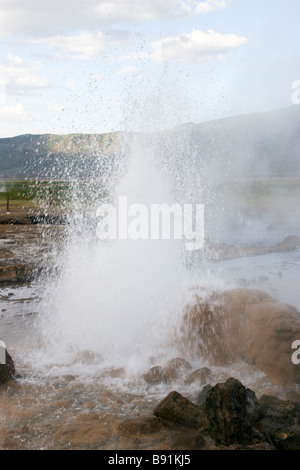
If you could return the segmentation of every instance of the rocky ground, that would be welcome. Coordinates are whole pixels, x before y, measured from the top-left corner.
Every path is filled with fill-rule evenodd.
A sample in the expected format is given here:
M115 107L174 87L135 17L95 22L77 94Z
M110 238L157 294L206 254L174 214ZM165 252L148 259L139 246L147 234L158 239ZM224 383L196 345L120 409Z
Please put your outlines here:
M148 397L127 391L121 393L117 389L101 387L96 381L89 385L89 399L87 399L87 387L71 376L61 378L53 377L50 383L43 386L14 377L16 373L12 359L7 354L7 365L0 365L0 406L1 412L0 449L4 450L13 449L130 450L300 450L300 400L281 399L267 392L258 397L253 390L245 386L238 380L231 377L212 386L208 370L202 371L201 382L207 385L200 387L193 400L173 389L160 400L149 393ZM191 366L182 358L174 358L164 370L165 376L173 386L175 377L181 374L184 368L191 372ZM147 373L143 380L150 381L159 377ZM122 377L122 370L109 371L116 377Z
M284 401L272 396L264 395L258 400L253 391L234 378L230 378L225 382L219 383L212 387L208 385L200 392L197 402L193 403L175 391L167 395L155 408L153 412L156 417L164 423L170 423L184 426L195 431L189 437L191 446L197 449L206 448L257 449L272 450L270 449L295 450L300 450L300 405L291 401Z
M283 398L270 391L259 395L235 378L230 377L216 383L210 369L205 367L195 370L184 358L177 358L165 365L156 364L139 379L150 389L169 383L174 388L159 401L153 393L147 397L98 386L97 381L89 387L87 399L87 385L78 383L75 376L52 377L50 383L37 384L26 378L26 371L16 371L13 358L7 353L7 364L0 364L0 449L27 449L31 448L66 449L155 449L187 450L240 449L287 450L300 449L300 395L291 387ZM278 304L265 293L244 289L214 295L211 299L203 298L198 291L194 305L187 305L181 339L183 354L186 343L190 346L191 328L194 339L204 335L206 341L196 341L193 346L196 354L215 353L214 362L222 364L241 358L264 371L275 384L298 381L300 370L290 362L292 338L300 338L299 313L293 307ZM64 236L65 227L61 219L32 218L32 213L22 212L18 214L0 214L0 282L3 286L24 283L37 276L51 265L52 244ZM300 245L300 237L289 237L280 243L270 248L253 247L243 248L228 246L210 247L211 256L217 259L292 250ZM199 392L195 398L187 397L175 388L182 376L185 384L199 384ZM110 372L122 380L122 371ZM219 339L217 349L213 346L216 333ZM212 329L212 320L215 316L218 320ZM93 387L96 395L91 397Z
M64 224L56 223L58 219L56 215L45 216L31 210L22 210L14 211L10 213L0 212L0 284L11 284L28 282L41 273L43 269L48 269L51 264L51 249L54 242L59 246L58 241L62 238L65 228Z

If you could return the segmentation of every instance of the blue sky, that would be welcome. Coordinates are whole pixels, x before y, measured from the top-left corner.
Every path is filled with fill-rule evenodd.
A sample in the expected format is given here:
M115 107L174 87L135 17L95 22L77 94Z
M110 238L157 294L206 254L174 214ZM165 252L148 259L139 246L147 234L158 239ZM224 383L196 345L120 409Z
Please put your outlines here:
M0 0L0 137L31 133L108 132L118 130L156 130L191 121L199 122L252 112L263 112L292 105L292 83L300 78L300 0L56 0Z

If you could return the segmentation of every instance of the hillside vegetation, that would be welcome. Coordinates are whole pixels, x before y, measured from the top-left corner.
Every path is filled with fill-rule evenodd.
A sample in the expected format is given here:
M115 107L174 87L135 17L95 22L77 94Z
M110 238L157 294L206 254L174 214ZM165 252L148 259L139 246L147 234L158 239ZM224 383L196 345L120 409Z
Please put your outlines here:
M175 166L183 176L186 172L198 170L210 177L219 176L224 179L258 177L300 177L300 106L295 105L288 108L265 113L248 114L199 124L188 123L157 134L149 138L154 138L156 151L170 168ZM25 135L0 139L0 179L11 179L39 178L44 179L70 179L75 178L88 179L97 175L102 178L113 174L116 169L116 162L127 155L125 134L121 133L55 135L51 134L37 135Z

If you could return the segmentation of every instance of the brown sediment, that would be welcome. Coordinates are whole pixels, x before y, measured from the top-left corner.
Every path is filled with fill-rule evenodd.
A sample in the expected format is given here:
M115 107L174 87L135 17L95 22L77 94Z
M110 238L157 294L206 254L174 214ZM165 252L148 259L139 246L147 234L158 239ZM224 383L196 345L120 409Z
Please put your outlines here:
M27 449L127 449L168 448L172 432L167 430L153 415L152 410L158 401L132 393L109 390L99 383L94 383L89 386L79 381L68 381L52 378L50 383L31 384L27 382L18 381L0 386L0 450L18 449L22 450ZM85 396L93 390L87 401Z
M216 292L208 297L202 297L200 293L195 295L194 302L186 306L180 333L177 340L185 354L191 354L195 357L202 357L214 365L226 365L239 361L244 361L265 373L272 382L279 384L298 384L300 380L300 367L294 364L291 359L293 341L300 339L300 314L298 310L290 305L277 302L265 292L247 289L233 289L223 292Z
M6 284L25 283L35 278L45 269L51 267L51 261L52 249L54 245L59 249L59 241L62 240L65 229L63 225L25 224L18 225L16 224L0 224L0 284Z

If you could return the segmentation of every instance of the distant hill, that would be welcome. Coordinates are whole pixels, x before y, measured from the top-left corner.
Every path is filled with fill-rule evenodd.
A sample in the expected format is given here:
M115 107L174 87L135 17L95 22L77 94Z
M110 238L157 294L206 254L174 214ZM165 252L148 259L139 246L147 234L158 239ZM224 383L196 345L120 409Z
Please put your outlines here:
M4 138L0 139L0 177L11 179L40 177L41 178L71 178L75 176L84 177L89 177L89 173L95 170L95 165L100 163L102 171L107 170L120 151L121 146L120 141L120 135L116 133L109 133L105 134L81 134L59 135L50 134L34 135L28 134L10 138Z
M208 177L212 173L226 179L245 177L279 177L300 176L300 106L295 106L266 113L247 114L198 124L189 123L147 137L155 142L156 151L170 168L175 167L182 173L199 169ZM34 135L23 135L11 138L0 138L0 177L13 179L32 178L60 178L73 177L88 178L98 172L100 176L114 172L116 165L127 154L123 133L108 133L108 134Z
M170 130L161 137L162 147L169 148L169 154L173 153L172 160L184 172L187 165L186 156L193 161L189 166L200 169L202 175L219 175L221 179L275 177L300 177L300 106L295 106L266 113L258 113L243 115L197 124L189 123ZM166 151L162 149L162 154Z

